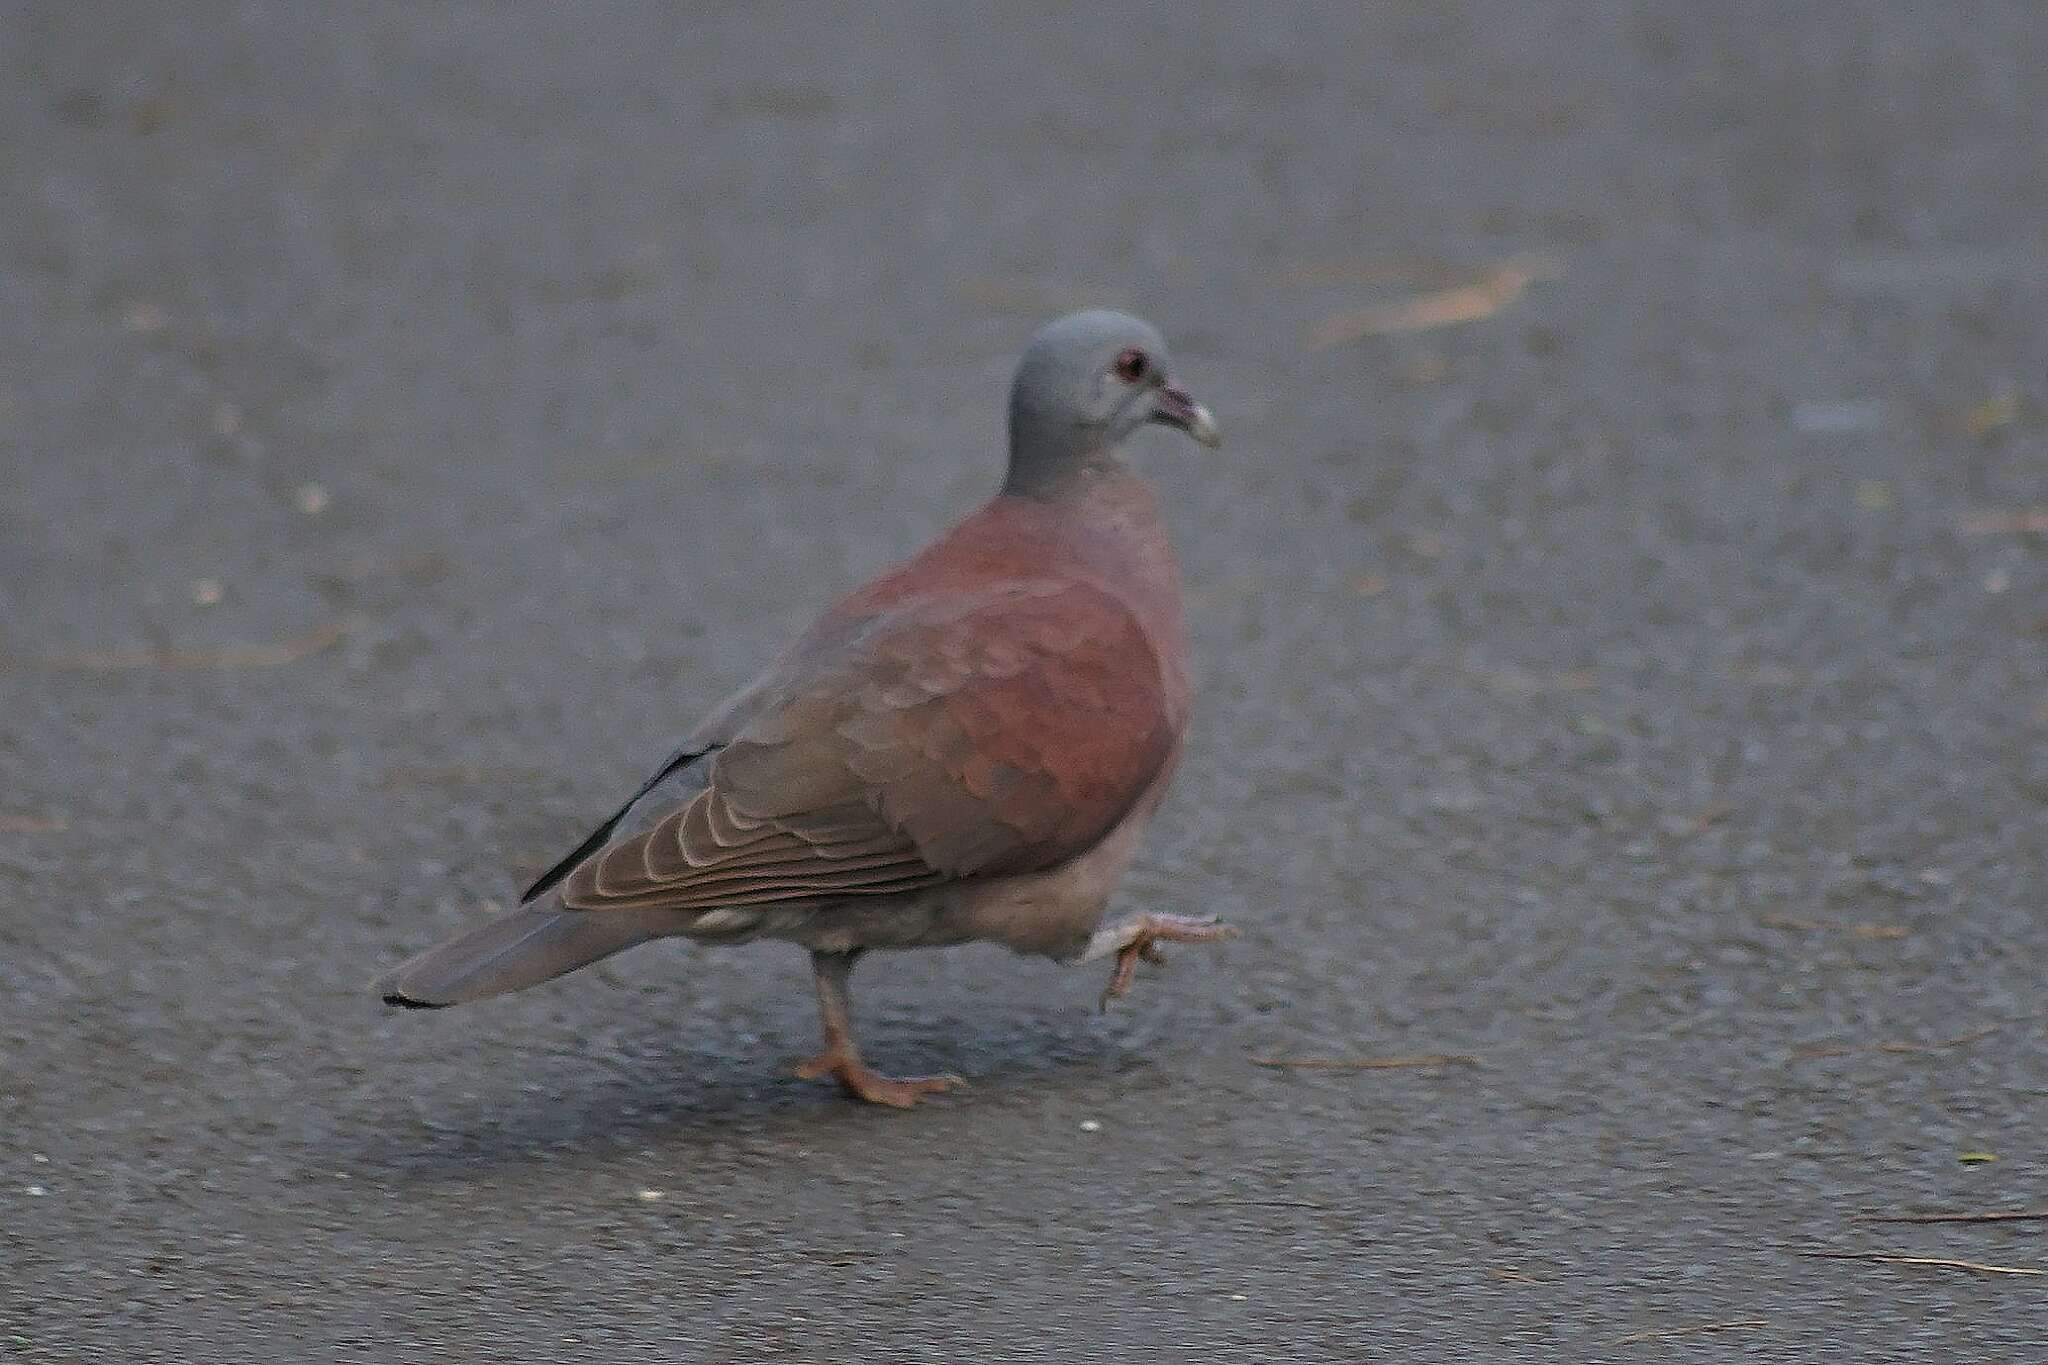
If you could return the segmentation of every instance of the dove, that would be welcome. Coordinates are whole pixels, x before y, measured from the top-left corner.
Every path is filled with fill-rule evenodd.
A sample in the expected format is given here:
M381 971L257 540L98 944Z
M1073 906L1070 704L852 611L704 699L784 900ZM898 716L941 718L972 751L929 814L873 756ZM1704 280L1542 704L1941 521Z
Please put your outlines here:
M1126 992L1139 961L1160 962L1159 943L1220 941L1236 931L1213 917L1141 912L1111 919L1107 907L1180 760L1191 704L1179 569L1155 490L1130 462L1126 442L1143 427L1166 426L1212 449L1221 439L1211 413L1172 379L1166 344L1149 323L1098 309L1055 319L1028 342L1008 396L1008 470L995 496L912 557L836 602L756 679L709 714L621 808L531 885L517 907L393 968L375 986L388 1005L435 1009L528 988L645 942L678 935L707 945L779 939L810 951L824 1048L794 1069L798 1077L835 1080L854 1098L901 1108L965 1083L956 1075L889 1077L863 1061L852 1022L849 975L864 953L985 941L1064 962L1115 961L1102 1005Z

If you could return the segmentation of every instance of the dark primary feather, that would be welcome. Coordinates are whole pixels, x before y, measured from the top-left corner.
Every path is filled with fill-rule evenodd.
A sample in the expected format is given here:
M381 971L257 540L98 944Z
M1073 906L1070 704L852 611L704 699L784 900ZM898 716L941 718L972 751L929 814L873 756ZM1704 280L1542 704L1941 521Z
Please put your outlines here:
M521 904L533 901L558 883L579 864L606 844L639 801L686 765L707 755L719 745L686 745L655 773L607 819L594 830L573 850L540 875L520 896Z

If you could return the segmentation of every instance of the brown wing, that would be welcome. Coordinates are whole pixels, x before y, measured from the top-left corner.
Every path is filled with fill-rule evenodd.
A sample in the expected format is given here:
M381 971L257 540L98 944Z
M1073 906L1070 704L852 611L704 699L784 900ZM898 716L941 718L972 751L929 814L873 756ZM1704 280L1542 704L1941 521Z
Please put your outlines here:
M1021 873L1056 866L1095 845L1145 792L1174 752L1180 721L1169 704L1159 656L1135 616L1116 598L1080 583L1014 583L967 601L911 603L883 616L816 666L802 670L712 759L707 788L644 832L618 842L580 864L563 883L564 904L585 909L616 907L694 909L898 892L962 877Z

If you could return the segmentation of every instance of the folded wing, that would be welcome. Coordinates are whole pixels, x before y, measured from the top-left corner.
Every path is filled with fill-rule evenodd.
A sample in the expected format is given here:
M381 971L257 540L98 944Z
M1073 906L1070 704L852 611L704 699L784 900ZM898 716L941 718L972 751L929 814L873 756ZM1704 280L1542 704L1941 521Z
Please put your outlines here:
M1143 795L1173 754L1179 736L1157 651L1134 614L1116 597L1082 583L1049 581L1006 584L969 598L912 600L876 618L823 656L782 674L775 693L710 761L705 787L643 831L612 843L579 863L560 883L562 904L573 909L694 909L892 894L966 877L1024 873L1053 867L1093 847Z

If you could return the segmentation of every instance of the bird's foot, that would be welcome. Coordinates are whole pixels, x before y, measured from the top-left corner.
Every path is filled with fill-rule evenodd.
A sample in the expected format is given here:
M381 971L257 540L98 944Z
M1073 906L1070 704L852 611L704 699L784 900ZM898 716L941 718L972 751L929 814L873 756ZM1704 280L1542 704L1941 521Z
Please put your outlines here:
M1157 945L1162 942L1206 943L1226 940L1237 936L1238 930L1214 917L1195 917L1160 914L1145 914L1115 926L1109 947L1116 952L1115 967L1100 1000L1100 1006L1105 1012L1111 1002L1127 994L1140 960L1162 966L1166 960Z
M855 1054L844 1050L830 1049L798 1064L793 1069L796 1076L805 1080L836 1079L848 1094L864 1101L904 1109L913 1108L924 1096L966 1087L963 1078L949 1074L927 1076L891 1077L874 1071Z

